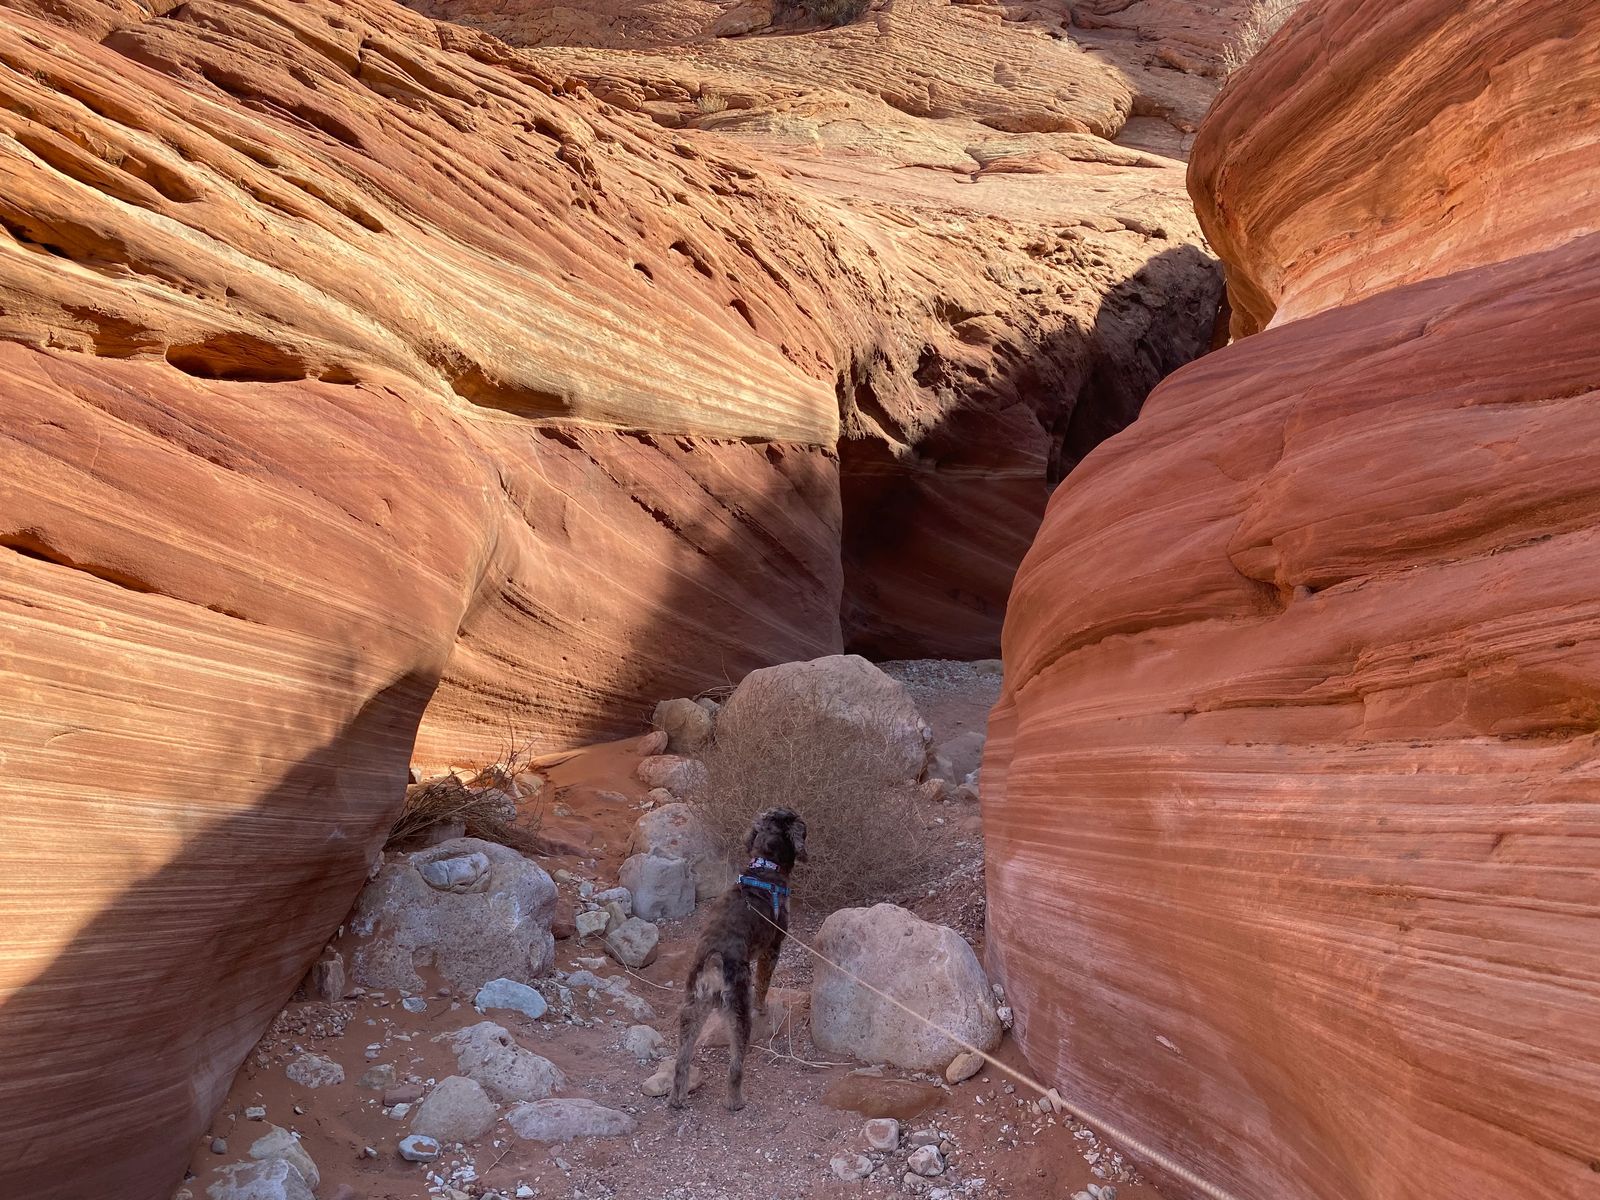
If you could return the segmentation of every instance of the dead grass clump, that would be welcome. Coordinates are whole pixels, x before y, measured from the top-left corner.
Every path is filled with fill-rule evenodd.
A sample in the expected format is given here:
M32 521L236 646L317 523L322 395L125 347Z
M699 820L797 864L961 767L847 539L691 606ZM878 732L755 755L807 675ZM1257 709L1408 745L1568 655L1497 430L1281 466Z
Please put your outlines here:
M1222 63L1225 73L1232 74L1257 54L1305 0L1254 0L1229 44L1222 53Z
M857 21L870 9L872 0L780 0L774 11L777 18L786 21L794 21L822 28L840 27Z
M395 845L420 835L432 827L459 822L465 826L465 835L502 844L525 853L537 853L543 844L533 832L516 824L518 813L516 802L508 793L496 788L474 789L464 785L456 776L450 775L409 787L401 814L392 827L386 845Z
M453 774L408 787L401 813L391 828L386 845L395 845L416 837L436 826L460 822L465 828L465 835L501 844L528 854L543 852L544 844L533 831L538 825L538 808L525 815L519 810L517 777L537 765L526 747L503 754L498 761L483 768L466 784Z
M792 807L806 821L809 861L796 872L796 900L801 906L828 912L841 907L891 900L926 884L932 869L929 847L915 803L914 784L896 773L890 726L885 722L849 720L823 713L795 697L775 697L757 710L742 700L738 732L715 736L702 755L707 775L705 787L692 799L709 833L733 865L743 866L745 840L755 813L772 806Z
M702 114L713 114L727 110L729 106L728 100L723 96L713 93L702 93L695 98L695 107Z

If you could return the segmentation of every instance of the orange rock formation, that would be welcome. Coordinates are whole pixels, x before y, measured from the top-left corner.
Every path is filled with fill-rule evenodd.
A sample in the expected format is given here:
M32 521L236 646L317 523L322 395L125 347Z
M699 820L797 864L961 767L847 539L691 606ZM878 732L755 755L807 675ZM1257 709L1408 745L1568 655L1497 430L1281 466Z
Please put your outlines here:
M1006 681L983 770L993 964L1004 975L1029 1060L1053 1083L1243 1199L1594 1195L1600 1171L1600 781L1594 769L1600 672L1597 626L1600 260L1589 198L1600 178L1600 147L1586 109L1600 82L1600 24L1563 4L1329 0L1308 6L1223 92L1195 144L1191 184L1209 238L1227 257L1237 342L1178 373L1151 396L1137 424L1093 453L1058 492L1017 580L1005 632Z
M0 706L7 832L0 858L0 1122L17 1154L6 1183L31 1196L163 1198L233 1070L347 908L397 806L410 748L426 764L486 760L524 740L551 747L638 728L655 701L777 661L860 647L962 653L992 646L1009 581L1056 478L1097 439L1127 420L1152 382L1208 342L1218 284L1170 160L1110 142L1137 89L1040 18L926 4L803 38L839 43L817 70L894 79L892 103L781 66L782 37L717 43L729 59L700 66L584 47L528 51L379 0L16 0L0 28ZM945 104L905 49L938 41L971 59ZM93 1129L94 1154L67 1151Z

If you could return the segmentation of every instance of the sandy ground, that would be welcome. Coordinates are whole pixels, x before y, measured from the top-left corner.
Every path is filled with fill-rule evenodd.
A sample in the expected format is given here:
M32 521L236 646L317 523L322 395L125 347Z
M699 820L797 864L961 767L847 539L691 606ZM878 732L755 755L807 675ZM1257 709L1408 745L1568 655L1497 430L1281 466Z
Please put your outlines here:
M241 1160L270 1122L294 1130L321 1171L320 1200L422 1200L426 1197L534 1196L575 1200L759 1200L904 1195L905 1149L889 1154L864 1182L843 1182L831 1174L829 1159L843 1152L865 1152L861 1131L865 1115L899 1115L903 1130L936 1129L955 1147L945 1174L925 1182L929 1197L1069 1197L1089 1184L1115 1183L1117 1200L1135 1200L1156 1194L1123 1171L1113 1150L1073 1121L1038 1112L1030 1096L991 1070L953 1088L931 1076L829 1061L812 1046L803 1021L749 1053L745 1110L731 1114L722 1107L725 1051L700 1051L706 1082L682 1114L639 1090L654 1064L640 1064L620 1044L635 1017L613 996L574 993L569 1015L558 1006L537 1022L502 1010L484 1016L432 980L423 1012L406 1011L397 992L370 992L333 1003L292 1001L241 1070L209 1134L197 1145L186 1190L200 1200L216 1166ZM580 1140L552 1146L520 1141L502 1122L480 1141L424 1166L403 1161L395 1148L410 1127L357 1082L369 1066L386 1063L422 1086L457 1072L453 1055L430 1039L485 1019L495 1019L528 1048L558 1064L570 1081L564 1092L633 1113L640 1127L631 1137ZM539 859L551 874L563 868L560 911L570 916L581 879L613 885L646 790L633 778L639 739L588 747L552 769L533 818L545 836L590 852ZM975 805L928 802L921 816L946 868L931 893L894 898L925 917L957 927L981 951L983 911L982 844ZM651 966L631 974L605 958L597 940L558 940L556 969L622 977L655 1014L646 1018L674 1047L679 985L702 918L662 923L662 953ZM884 668L905 682L939 741L983 724L1000 678L965 664L898 663ZM283 1066L303 1049L323 1054L344 1066L345 1082L313 1089L291 1083ZM774 986L805 989L811 977L811 957L792 943L784 951ZM803 905L803 880L799 877L794 932L807 941L821 920ZM1008 1036L996 1056L1020 1070L1027 1070ZM252 1105L266 1108L265 1123L244 1115Z

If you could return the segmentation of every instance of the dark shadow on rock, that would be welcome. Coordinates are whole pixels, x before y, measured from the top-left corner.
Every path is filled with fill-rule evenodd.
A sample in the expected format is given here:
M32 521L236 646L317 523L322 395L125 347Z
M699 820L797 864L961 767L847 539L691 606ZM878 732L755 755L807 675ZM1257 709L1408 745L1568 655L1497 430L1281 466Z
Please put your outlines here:
M127 888L90 920L44 970L0 1004L0 1124L9 1151L4 1193L33 1200L166 1200L181 1181L187 1162L244 1058L285 1003L353 901L400 803L411 742L434 680L409 673L373 695L339 734L287 771L251 808L217 821L185 845L173 860ZM41 863L38 885L42 905L71 885Z
M970 659L996 656L1011 579L1036 533L1052 490L1089 452L1135 420L1146 396L1167 374L1209 350L1222 288L1221 266L1194 245L1180 245L1156 255L1104 296L1094 324L1087 332L1068 324L1029 348L1022 362L997 353L975 367L972 359L955 360L927 346L917 372L918 383L944 396L945 416L930 428L909 434L909 445L896 452L879 436L841 440L844 587L841 615L846 649L877 659L927 657ZM872 417L870 427L899 429L875 407L870 369L841 386L841 409L857 408Z

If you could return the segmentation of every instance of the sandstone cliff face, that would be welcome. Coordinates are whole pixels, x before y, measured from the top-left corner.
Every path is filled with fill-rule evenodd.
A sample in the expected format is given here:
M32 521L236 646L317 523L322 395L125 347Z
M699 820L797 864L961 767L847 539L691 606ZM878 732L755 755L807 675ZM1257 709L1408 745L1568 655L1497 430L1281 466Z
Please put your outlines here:
M1213 294L1206 258L1194 245L1189 205L1169 187L1170 160L1110 143L1145 106L1140 89L1152 71L1115 65L1084 51L1070 9L1052 5L976 6L917 0L861 8L860 18L836 27L816 17L847 7L698 0L571 6L416 0L421 11L474 25L527 48L525 59L665 128L703 131L829 204L840 231L858 234L913 297L870 345L853 345L836 375L843 532L843 639L848 649L888 656L993 654L1009 585L1053 486L1092 445L1129 422L1155 381L1205 348ZM1162 77L1187 81L1186 101L1159 110L1197 119L1216 82L1163 64Z
M1563 5L1330 2L1308 6L1224 92L1196 143L1191 184L1212 242L1226 251L1238 331L1262 331L1181 371L1153 393L1138 423L1094 452L1057 494L1017 580L1005 632L1006 683L983 767L993 964L1003 975L1029 1059L1049 1080L1243 1199L1593 1195L1600 1161L1600 952L1597 573L1600 240L1579 197L1595 188L1600 152L1584 107L1600 81L1600 27Z
M637 728L655 701L777 661L831 653L852 642L904 646L947 619L952 650L991 644L1010 576L1053 481L1099 434L1128 418L1150 382L1206 341L1217 284L1168 162L1085 134L988 131L951 167L969 132L926 115L926 165L899 164L841 139L837 153L731 136L611 103L573 66L380 2L20 3L0 22L0 578L0 747L7 826L0 866L0 1125L23 1152L7 1181L29 1195L163 1197L228 1077L346 909L398 803L407 761L486 761L514 742L551 746ZM1097 87L1074 120L1110 133L1125 103ZM885 102L826 123L870 149ZM859 532L876 504L905 538L880 547ZM63 1176L58 1153L88 1127L97 1141ZM669 102L709 122L716 106L671 91ZM948 523L939 540L908 532L931 511ZM970 100L988 118L1004 110L991 86ZM1049 98L1054 130L1074 105Z

